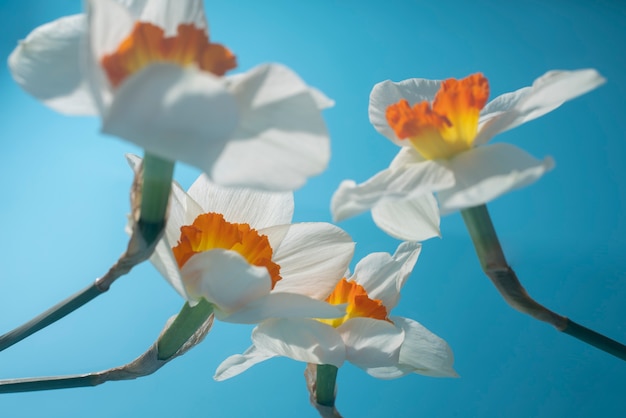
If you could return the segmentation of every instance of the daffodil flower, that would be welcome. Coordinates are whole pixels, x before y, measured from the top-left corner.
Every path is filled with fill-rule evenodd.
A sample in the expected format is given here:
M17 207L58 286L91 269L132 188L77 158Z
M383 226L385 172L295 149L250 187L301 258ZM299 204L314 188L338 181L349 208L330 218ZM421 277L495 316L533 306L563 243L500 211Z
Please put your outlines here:
M15 80L28 92L53 109L70 115L96 115L102 117L102 131L129 141L143 148L149 153L169 161L180 161L200 168L221 185L243 185L262 189L284 191L300 187L309 176L320 173L326 167L329 157L329 138L320 110L333 103L318 91L309 87L290 69L278 64L265 64L231 77L224 74L236 67L236 59L229 49L210 40L202 0L87 0L87 13L62 18L37 28L22 41L9 58L9 66Z
M170 203L170 212L164 236L158 244L150 260L177 292L193 306L203 299L212 304L216 318L223 321L241 323L257 323L268 318L285 317L316 317L333 318L343 315L343 310L322 301L324 295L330 292L343 276L353 255L354 243L347 233L335 226L327 223L291 223L294 207L292 192L265 192L252 189L223 187L213 184L203 173L191 186L187 193L174 182ZM140 163L139 157L129 156L129 161L136 171Z
M328 303L346 307L346 313L343 317L334 319L276 318L262 322L252 332L253 345L243 354L229 357L217 368L215 380L224 380L239 374L255 364L276 356L284 356L307 363L332 365L338 367L348 361L363 369L372 376L385 379L401 377L410 373L416 373L432 376L457 376L452 366L453 356L448 344L414 320L388 315L399 300L399 292L410 274L421 249L420 243L406 242L400 245L394 255L386 253L374 253L367 256L358 263L352 276L341 280L333 290L322 296Z
M486 203L509 191L532 183L555 165L550 157L539 160L513 145L502 143L485 145L493 136L546 114L567 101L592 90L606 81L593 69L574 71L550 71L534 81L533 85L500 96L488 103L489 87L487 79L481 74L473 74L462 80L450 79L443 81L420 79L410 79L400 82L385 81L376 85L370 94L369 117L375 129L401 148L390 166L362 184L349 180L343 181L333 196L331 207L334 219L338 221L370 209L374 220L379 227L394 237L407 240L421 240L439 234L439 216L437 202L431 193L436 192L441 214Z

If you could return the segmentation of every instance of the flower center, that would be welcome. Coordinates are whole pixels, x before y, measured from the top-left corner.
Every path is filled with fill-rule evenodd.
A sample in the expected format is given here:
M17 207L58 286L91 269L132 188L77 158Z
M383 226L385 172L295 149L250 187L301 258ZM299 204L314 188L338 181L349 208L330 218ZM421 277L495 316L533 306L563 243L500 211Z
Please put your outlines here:
M334 327L338 327L351 318L360 317L365 317L383 320L388 320L386 308L379 299L370 299L365 289L359 284L353 281L349 281L345 278L342 279L325 301L333 305L347 304L346 309L346 314L343 318L327 319L320 319L319 321L326 323Z
M182 24L178 26L176 35L171 37L165 37L164 30L154 24L143 22L137 22L130 35L121 42L116 51L103 57L101 63L112 86L116 87L130 75L155 62L167 62L185 66L195 65L202 70L221 76L227 71L236 67L236 57L225 47L219 44L210 43L207 34L204 29L197 28L192 24Z
M222 215L217 213L206 213L198 216L191 225L181 226L181 235L177 245L172 250L180 269L194 254L214 249L225 249L237 252L253 265L267 268L272 282L272 289L280 279L280 266L272 261L273 250L269 242L268 238L246 224L231 223L226 221Z
M480 110L486 105L489 94L488 80L481 74L477 73L460 80L450 79L443 81L439 90L435 96L432 106L426 101L410 106L408 101L404 99L387 107L386 116L389 125L400 139L408 139L413 147L425 158L430 160L449 158L472 147L477 134Z

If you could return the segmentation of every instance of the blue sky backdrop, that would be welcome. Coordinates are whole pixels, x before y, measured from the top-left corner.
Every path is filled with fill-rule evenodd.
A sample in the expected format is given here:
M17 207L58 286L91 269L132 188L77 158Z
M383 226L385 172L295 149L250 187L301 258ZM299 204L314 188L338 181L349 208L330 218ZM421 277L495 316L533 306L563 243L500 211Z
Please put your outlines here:
M208 1L206 5L212 38L235 51L241 71L263 62L282 62L337 101L325 114L332 140L332 157L328 170L296 193L296 221L330 221L329 199L342 178L362 181L389 164L398 149L371 127L366 114L371 86L386 79L463 77L479 70L489 78L493 97L531 84L534 79L550 69L597 68L608 80L607 84L541 118L494 139L514 143L539 158L551 154L557 166L536 184L496 200L488 206L508 258L532 296L552 309L625 343L626 339L626 219L623 214L626 207L626 50L626 3L615 1L532 0L521 2L471 1L380 1L326 0L314 1ZM414 318L448 341L454 351L459 379L436 379L415 375L392 381L376 380L349 364L339 369L337 408L347 417L589 417L623 417L626 364L508 308L481 271L459 214L442 218L442 239L428 240L394 314ZM128 238L124 232L132 174L122 154L141 151L125 142L99 134L99 121L92 118L70 118L51 111L19 89L5 66L0 66L0 224L4 232L0 247L0 333L10 330L100 277L124 250ZM153 375L136 381L106 383L100 387L0 396L0 415L12 418L53 417L315 417L303 380L304 364L285 359L270 360L229 381L217 383L211 377L223 358L248 348L251 327L217 323L202 344ZM148 263L116 282L110 292L54 325L0 354L0 378L81 373L109 368L132 360L152 344L167 318L179 311L183 301ZM18 41L38 25L82 10L80 0L0 0L0 57L5 60ZM376 229L368 213L340 224L357 242L355 261L374 251L394 252L398 242ZM199 172L178 164L175 178L188 187Z

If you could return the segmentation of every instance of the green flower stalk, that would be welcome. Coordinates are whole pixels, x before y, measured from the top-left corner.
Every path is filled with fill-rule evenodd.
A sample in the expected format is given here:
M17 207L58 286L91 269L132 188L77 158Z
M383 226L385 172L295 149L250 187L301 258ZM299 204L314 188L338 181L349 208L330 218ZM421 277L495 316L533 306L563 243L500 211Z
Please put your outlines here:
M133 361L125 365L103 371L76 375L32 378L0 380L0 393L13 393L97 386L109 381L130 380L149 375L155 372L175 358L184 354L203 340L212 327L213 317L211 304L204 300L191 308L186 302L177 316L168 321L157 341L144 353Z
M113 282L130 271L134 266L148 259L152 253L164 230L171 187L174 163L146 153L143 168L136 177L131 194L131 202L134 220L132 234L126 251L104 276L99 278L89 286L15 329L5 334L0 336L0 352L57 321L107 291Z
M472 240L483 270L509 305L515 309L534 318L552 325L558 330L570 335L584 342L626 361L626 346L605 336L578 324L546 308L530 297L507 262L503 252L486 206L482 205L461 210L461 213Z

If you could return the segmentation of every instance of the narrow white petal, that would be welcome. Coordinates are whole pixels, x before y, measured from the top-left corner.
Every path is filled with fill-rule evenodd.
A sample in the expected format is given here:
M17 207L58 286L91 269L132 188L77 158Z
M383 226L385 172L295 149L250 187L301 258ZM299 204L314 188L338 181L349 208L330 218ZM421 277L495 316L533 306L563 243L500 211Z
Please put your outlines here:
M335 328L312 319L271 319L261 323L252 331L252 338L254 345L263 352L271 353L307 363L320 364L330 364L338 367L342 365L345 359L345 346L341 337Z
M309 87L309 92L312 97L320 110L326 109L334 106L335 101L331 99L318 89L313 87Z
M86 15L74 15L59 19L36 28L23 40L19 44L9 57L8 62L9 68L14 79L23 89L51 108L64 114L83 115L98 115L98 110L92 98L88 83L81 70L81 41L86 33Z
M197 202L186 193L177 182L173 182L168 212L168 220L166 227L165 235L173 246L176 246L181 236L181 227L191 225L197 217L204 212Z
M388 313L396 306L400 296L400 291L411 273L421 250L421 244L414 242L404 242L399 245L393 256L388 253L381 252L369 254L357 263L353 276L349 279L355 281L363 286L371 299L379 299L387 309Z
M225 148L222 156L213 169L207 173L219 184L234 186L244 185L261 189L281 191L293 190L303 185L307 178L320 173L326 168L330 155L330 150L328 133L317 102L310 92L310 88L294 73L287 68L279 65L262 65L251 70L244 75L229 80L230 91L236 98L241 114L240 122L230 141Z
M188 192L202 207L205 212L214 212L223 214L228 222L247 223L256 230L276 225L287 224L291 222L294 209L293 193L286 192L265 192L247 188L222 187L213 183L203 173L191 186Z
M422 101L432 101L442 81L415 78L397 82L393 82L389 80L384 81L375 85L370 95L369 110L369 120L377 131L395 143L400 146L404 145L402 141L396 137L395 133L388 124L386 117L387 108L403 99L407 100L411 106Z
M114 0L87 0L87 11L91 52L95 60L98 61L105 55L116 51L120 44L131 32L136 19L131 13L131 9L126 8L124 5Z
M159 272L181 297L192 304L194 304L199 300L198 297L192 297L187 291L176 261L171 249L170 243L166 237L163 237L159 242L150 258L151 262Z
M188 293L194 298L204 297L211 303L215 305L215 312L216 318L220 319L237 311L244 308L249 303L268 294L271 289L271 280L266 267L258 267L250 264L239 254L233 251L220 249L214 249L193 255L184 265L181 270L181 275Z
M403 146L398 153L394 158L390 164L390 168L394 169L408 165L414 163L422 162L427 161L411 146Z
M367 373L376 378L386 380L398 378L413 373L416 369L407 365L401 364L397 364L391 366L366 368L364 369Z
M276 354L268 353L259 350L253 345L247 349L244 353L230 356L219 365L214 376L215 381L222 381L233 377L245 371L256 364L276 356Z
M387 202L382 202L372 208L372 217L377 226L390 235L398 239L414 241L422 241L436 236L440 236L440 218L438 204L434 196L430 193L414 197Z
M347 270L352 258L355 245L350 236L338 227L325 223L298 223L290 226L288 231L279 247L275 251L273 260L281 266L280 273L283 279L276 284L275 291L301 294L323 300L330 294Z
M435 377L456 377L458 376L453 367L454 357L451 349L445 341L431 332L416 321L406 318L400 317L391 317L393 322L404 330L404 342L400 350L400 355L399 364L412 367L414 373Z
M456 183L454 187L437 193L442 215L453 211L486 203L507 192L530 184L537 180L545 173L554 167L554 161L548 156L542 161L535 158L521 149L509 144L497 143L476 148L463 153L448 161L450 169L455 173Z
M164 29L166 36L171 36L176 34L178 26L185 23L192 23L199 28L207 28L203 0L187 0L183 1L177 0L161 0L159 1L143 1L144 4L140 11L136 9L135 12L140 12L136 19L143 21L152 23Z
M237 123L237 111L235 103L218 78L191 68L183 68L168 64L152 64L126 80L116 92L114 100L103 122L103 131L130 141L154 154L172 161L177 160L196 166L206 171L211 169Z
M245 323L250 324L259 323L265 320L275 318L335 318L345 316L345 310L339 308L322 301L311 298L307 296L296 294L272 292L268 295L263 296L252 301L236 311L226 316L215 316L222 321L234 323Z
M354 216L370 209L381 202L388 202L409 197L413 197L440 190L450 187L454 184L454 174L438 159L437 161L427 161L400 166L396 168L383 170L368 180L358 185L353 180L344 180L334 194L331 203L331 210L335 222Z
M88 36L84 45L85 51L81 58L83 70L87 75L93 99L101 115L105 114L113 99L112 87L101 65L101 61L104 56L116 51L121 42L131 33L135 20L128 8L114 0L87 0Z
M404 333L401 329L386 321L369 318L352 318L337 328L346 346L346 360L361 368L382 367L394 365L398 363L400 352L400 348L404 339Z
M606 80L594 69L584 69L575 71L550 71L534 81L532 87L521 89L513 93L509 93L499 97L487 105L481 114L481 123L479 129L479 134L475 142L478 145L483 144L495 135L537 118L557 108L565 102L588 92L603 84Z

